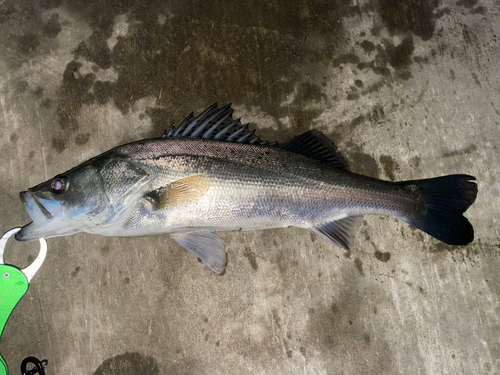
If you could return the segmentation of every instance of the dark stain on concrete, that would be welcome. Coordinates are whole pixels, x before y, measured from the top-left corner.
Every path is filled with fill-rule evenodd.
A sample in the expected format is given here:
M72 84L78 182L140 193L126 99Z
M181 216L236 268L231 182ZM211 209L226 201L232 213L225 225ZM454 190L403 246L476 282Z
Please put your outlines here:
M435 21L433 12L437 3L429 0L409 0L405 1L393 0L380 0L380 11L382 19L385 25L392 34L412 32L414 34L421 37L424 41L429 39L433 36L435 29Z
M429 62L429 58L426 56L415 56L413 59L414 62L422 65L423 64L428 64Z
M351 92L349 94L348 92L346 99L350 101L359 99L359 94Z
M360 275L364 276L364 273L361 259L357 258L354 259L354 264L355 266L358 270L359 271Z
M61 25L59 22L59 15L55 12L46 23L42 25L42 31L47 37L51 38L55 38L59 33L62 29Z
M333 137L331 137L337 141L340 141L352 134L357 127L366 123L367 122L371 123L371 125L376 125L380 123L385 119L386 115L383 107L377 104L370 111L365 114L359 115L347 123L342 123L337 125L335 129L335 133ZM358 152L362 148L352 143L348 143L348 148L356 148ZM363 95L367 92L363 91L362 93Z
M104 361L96 370L93 375L116 375L120 374L135 375L156 375L160 373L160 371L155 359L151 356L145 356L139 353L134 353L127 352L123 354L115 356Z
M101 246L100 250L102 254L106 256L109 255L110 251L110 249L109 245L106 245L102 247Z
M399 70L401 71L397 71L395 77L396 78L400 80L409 80L412 76L411 72L408 70Z
M412 167L412 168L416 168L420 166L421 161L421 157L418 155L416 155L412 157L408 160L408 165Z
M11 2L0 2L0 24L5 24L3 31L0 36L2 47L2 54L3 60L7 65L13 69L18 69L21 64L36 56L41 57L44 55L49 55L54 49L55 45L52 39L59 34L61 30L61 26L59 22L59 16L55 13L51 14L47 20L42 18L42 13L44 8L40 1L34 1L23 0ZM51 45L48 49L45 44L48 40Z
M37 48L40 44L40 40L37 34L32 32L28 32L24 34L19 36L13 36L12 39L14 42L17 50L19 54L27 56L35 53Z
M13 3L7 2L3 2L1 3L0 4L0 24L1 24L10 20L13 15L17 13L17 10Z
M382 252L378 250L376 252L375 250L375 255L376 259L377 259L382 262L387 262L390 260L391 256L390 252Z
M287 257L283 251L280 251L277 256L275 262L282 277L286 277L287 273L291 272L293 275L293 269L298 266L298 261Z
M92 133L80 133L82 134L78 134L75 138L75 143L78 145L82 145L86 143L90 140L91 134Z
M369 334L364 334L363 337L363 339L366 345L370 345L371 341L371 338Z
M367 40L363 40L360 44L364 51L368 53L375 51L375 44L372 42Z
M317 85L312 84L307 82L302 84L297 92L294 102L297 104L306 102L319 103L323 100L327 100L326 96Z
M490 103L494 109L496 114L499 116L500 116L500 112L495 106L493 102L490 102Z
M41 8L46 9L51 9L59 7L62 4L63 0L41 0L40 3Z
M385 50L389 64L396 69L400 69L407 68L412 64L411 55L413 54L414 48L413 37L410 35L402 40L400 44L396 46L386 39L384 42Z
M276 326L276 328L280 329L281 327L281 320L279 316L278 312L276 308L273 308L271 312L272 312L272 316L274 323Z
M470 145L462 149L451 151L444 152L442 155L444 157L450 157L462 155L467 154L469 154L477 151L477 146L474 144L470 144Z
M413 62L411 57L414 51L413 35L407 33L399 44L395 45L392 40L386 38L382 40L382 44L374 46L375 54L372 61L362 61L356 64L356 67L362 71L368 69L385 78L382 80L373 84L361 92L361 95L369 94L377 91L381 88L386 85L390 86L393 79L407 80L411 77L410 66ZM389 66L395 69L394 76Z
M254 105L276 118L291 117L292 123L306 128L323 110L305 110L304 102L296 102L289 106L279 106L299 84L299 93L308 96L313 86L301 81L301 66L325 60L325 47L333 56L343 38L342 18L358 14L361 10L350 6L348 1L308 5L285 1L275 1L271 3L253 3L243 10L240 3L228 3L223 6L197 0L188 2L167 3L144 1L118 3L110 1L67 5L87 20L93 31L92 35L75 49L75 59L84 59L94 64L95 70L111 68L118 74L117 80L112 82L95 81L91 73L78 77L77 61L69 63L60 90L59 111L62 128L76 129L75 116L83 104L96 102L102 105L110 101L124 113L130 110L130 106L145 96L157 98L157 107L170 109L168 119L182 119L192 111L200 111L213 102L245 104L250 110ZM119 37L116 45L110 50L106 41L112 33L114 17L129 11L129 33ZM336 62L360 61L355 55L346 55L338 57ZM158 15L175 14L164 22L158 22ZM329 41L325 44L315 42L318 38Z
M472 72L471 75L475 82L477 86L482 87L481 82L480 82L476 73Z
M64 139L58 138L53 138L52 141L52 148L58 153L59 153L63 152L66 148L66 142Z
M37 86L32 92L33 96L35 99L40 100L43 98L43 94L44 90L43 87L39 86Z
M111 56L111 52L108 46L106 38L102 34L98 34L94 33L89 38L89 39L80 43L74 52L75 58L83 58L96 64L99 68L103 69L107 69L111 67L112 63Z
M77 266L71 274L72 277L76 277L80 271L81 270L80 266Z
M243 253L243 254L248 260L253 270L257 270L258 268L258 266L256 258L256 254L252 251L250 247L246 247Z
M395 173L396 172L400 170L399 166L397 163L391 156L387 155L381 155L379 159L383 169L384 173L389 179L389 180L394 181L396 180Z
M456 76L454 70L450 69L449 74L450 72L450 78L453 80L455 80Z
M338 374L338 365L336 361L327 359L338 358L339 353L351 353L351 359L349 364L350 372L362 374L375 373L394 373L394 356L388 344L381 338L377 340L377 350L373 353L373 332L366 332L364 321L370 318L370 314L376 313L366 309L365 291L359 289L360 279L354 275L355 271L351 267L342 277L350 281L344 286L340 285L330 304L320 305L310 308L306 340L308 344L307 351L299 349L304 358L307 352L319 351L326 360L323 368L326 373Z
M359 57L354 54L350 53L351 54L344 54L337 57L332 60L332 65L335 67L339 67L340 65L347 64L356 64L360 61Z
M442 252L447 251L451 252L455 250L460 249L460 246L450 245L440 242L436 242L429 247L429 252L432 253L438 253Z
M58 112L60 124L63 129L74 130L78 128L78 125L75 117L83 104L89 104L93 102L93 95L89 92L95 80L95 75L91 73L88 73L84 75L80 74L79 70L82 64L73 60L72 62L68 63L65 70L62 83L59 89L58 98Z
M362 88L363 86L363 81L358 79L354 81L355 86L359 88Z
M470 28L466 25L462 25L462 33L464 40L467 44L472 44L473 42L472 38L473 36L469 29Z
M46 109L51 109L53 105L53 100L49 98L44 98L40 103L40 107Z
M448 15L452 12L450 8L446 7L445 8L437 9L434 14L435 18L438 19L442 18L444 15Z
M384 110L382 106L377 104L373 107L371 112L368 115L369 120L373 122L377 123L381 121L385 118L385 114Z
M380 170L377 162L371 155L364 153L361 147L351 142L347 142L344 154L349 162L350 167L351 171L368 176L378 178L380 177Z
M483 15L487 12L487 8L483 6L478 6L470 11L471 14L479 14Z
M12 133L9 137L9 141L14 144L18 142L17 141L19 137L17 133Z
M363 115L359 115L351 121L350 126L351 130L353 130L358 126L362 124L365 120L365 116Z
M477 5L478 1L479 0L461 0L457 2L456 5L462 6L467 8L470 9L474 8Z
M15 86L15 88L17 93L22 94L26 92L28 90L29 86L27 82L23 80L19 80Z
M311 242L315 243L317 238L317 237L316 233L312 232L309 232L310 236Z

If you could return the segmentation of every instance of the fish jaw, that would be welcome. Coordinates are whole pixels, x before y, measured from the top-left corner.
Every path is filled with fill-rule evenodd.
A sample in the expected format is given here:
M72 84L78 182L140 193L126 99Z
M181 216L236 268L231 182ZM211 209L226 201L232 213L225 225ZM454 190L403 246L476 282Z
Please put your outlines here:
M40 202L30 190L20 193L20 199L32 220L32 222L22 227L20 231L16 233L15 238L19 241L28 241L37 240L41 238L47 238L72 234L78 232L74 224L70 227L62 225L63 220L54 217Z
M19 194L20 199L22 202L29 215L33 221L45 221L50 222L53 218L52 214L42 205L32 192L28 190Z

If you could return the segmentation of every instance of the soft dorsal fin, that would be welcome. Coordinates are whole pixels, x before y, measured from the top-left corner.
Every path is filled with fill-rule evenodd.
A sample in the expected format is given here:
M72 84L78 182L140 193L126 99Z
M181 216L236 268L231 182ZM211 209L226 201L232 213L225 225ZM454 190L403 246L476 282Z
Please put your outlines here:
M234 120L232 116L233 112L230 103L219 110L215 104L208 108L201 114L197 117L194 117L192 112L181 124L177 129L173 124L169 131L165 131L161 138L185 137L192 138L199 138L232 142L252 144L269 145L270 143L266 141L262 141L259 136L254 135L255 131L251 131L247 125L243 125L240 119Z
M349 167L333 142L322 133L316 130L312 130L289 140L277 146L280 148L329 163L339 169L345 170L349 170Z

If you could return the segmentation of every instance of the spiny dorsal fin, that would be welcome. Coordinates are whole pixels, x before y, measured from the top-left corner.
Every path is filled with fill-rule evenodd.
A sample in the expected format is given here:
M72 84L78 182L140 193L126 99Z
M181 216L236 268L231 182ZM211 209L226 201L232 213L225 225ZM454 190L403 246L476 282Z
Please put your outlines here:
M248 124L243 126L240 119L234 120L232 116L233 112L230 103L219 110L215 104L208 108L201 114L197 117L194 117L192 112L176 129L175 124L171 126L170 130L162 135L162 138L182 137L207 139L252 144L268 145L271 143L262 141L259 136L257 136L248 128Z
M154 211L157 211L169 207L188 204L197 200L202 197L206 193L210 186L210 179L205 175L199 174L180 179L160 188L154 190L144 195L144 198L151 203Z
M316 130L311 130L290 140L278 145L279 148L306 156L329 163L339 169L345 170L349 170L349 167L333 142L322 133Z
M195 118L192 112L177 128L174 123L169 130L164 132L161 138L198 138L230 142L251 144L273 146L281 148L288 151L300 154L326 162L342 170L348 170L347 164L332 141L318 131L311 131L307 132L281 144L264 141L246 126L241 123L240 119L234 120L232 117L233 111L230 103L219 110L216 103Z

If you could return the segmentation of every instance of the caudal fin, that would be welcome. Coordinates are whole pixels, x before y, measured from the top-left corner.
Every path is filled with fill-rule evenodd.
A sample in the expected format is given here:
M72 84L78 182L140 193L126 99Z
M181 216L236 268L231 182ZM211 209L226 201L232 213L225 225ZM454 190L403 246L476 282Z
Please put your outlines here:
M404 189L417 192L419 199L425 202L415 215L405 221L419 229L447 244L454 245L465 245L473 241L474 237L474 230L468 219L463 216L463 214L475 200L477 195L477 185L474 181L475 177L467 175L449 175L446 176L428 179L399 182Z

